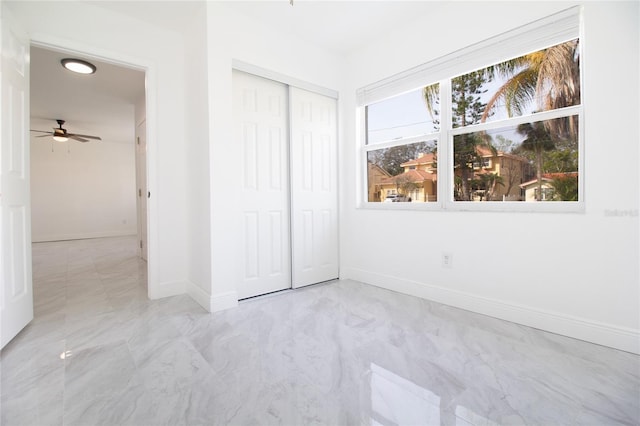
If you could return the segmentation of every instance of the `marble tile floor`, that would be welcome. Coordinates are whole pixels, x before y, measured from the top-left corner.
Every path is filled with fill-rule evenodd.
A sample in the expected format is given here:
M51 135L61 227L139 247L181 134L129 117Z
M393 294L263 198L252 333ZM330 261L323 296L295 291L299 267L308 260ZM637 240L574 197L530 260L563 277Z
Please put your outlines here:
M638 425L640 421L640 357L355 282L340 281L242 302L238 308L210 315L186 295L152 301L146 298L145 265L136 258L135 239L127 237L33 244L35 320L1 352L1 425L496 425Z

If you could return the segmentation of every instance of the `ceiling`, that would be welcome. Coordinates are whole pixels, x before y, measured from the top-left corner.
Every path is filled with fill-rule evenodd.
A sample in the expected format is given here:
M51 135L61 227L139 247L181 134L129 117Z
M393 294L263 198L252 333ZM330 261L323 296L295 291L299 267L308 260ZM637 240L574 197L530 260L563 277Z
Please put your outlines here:
M373 1L361 0L293 0L293 5L287 0L260 0L256 1L236 0L209 0L210 3L221 3L231 9L266 23L270 26L293 33L298 37L314 44L335 52L344 53L360 48L372 40L384 36L385 30L400 27L408 22L423 19L440 6L444 1L424 0L377 0ZM184 0L180 1L154 0L111 0L109 1L91 1L92 4L134 17L143 21L177 31L182 31L196 13L205 13L202 0ZM151 3L153 3L153 13L149 13Z
M331 51L339 53L347 53L367 45L371 41L385 36L386 31L399 28L411 21L422 19L437 7L437 3L432 1L401 1L397 0L379 1L316 1L294 0L294 6L290 5L288 0L276 1L238 1L226 2L231 8L278 28L289 31L302 39Z
M134 143L134 104L144 96L145 78L144 72L118 66L75 55L73 57L87 60L96 65L97 71L91 75L82 75L71 72L63 68L60 61L70 55L64 53L31 46L31 75L30 100L31 128L38 130L49 130L53 127L57 127L56 119L66 120L65 128L71 133L88 134L100 136L104 141L113 142Z
M133 104L144 95L144 72L138 71L84 58L95 64L99 70L93 75L76 75L62 68L60 60L69 55L32 46L31 58L31 129L46 130L56 126L55 119L65 119L68 132L97 135L107 141L132 143L134 125ZM294 6L290 5L289 0L257 1L223 1L225 7L266 23L328 50L342 55L366 45L373 39L384 37L386 29L396 28L411 20L422 19L442 3L429 1L328 1L294 0ZM136 19L177 32L183 32L196 13L204 13L203 2L190 0L180 1L145 0L139 1L112 0L108 1L90 1L93 5L130 16Z

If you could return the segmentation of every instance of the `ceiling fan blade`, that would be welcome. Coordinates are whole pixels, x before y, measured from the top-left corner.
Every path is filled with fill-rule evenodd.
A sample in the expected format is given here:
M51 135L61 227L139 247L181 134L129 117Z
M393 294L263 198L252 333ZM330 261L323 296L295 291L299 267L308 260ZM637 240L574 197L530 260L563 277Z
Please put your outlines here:
M71 137L76 136L83 138L93 139L96 140L102 140L100 137L96 136L80 134L75 134L67 133L67 136Z
M52 135L49 131L48 134L40 135L34 137L40 138L47 137L51 137Z
M29 131L33 132L46 133L50 134L52 133L51 131L47 131L35 130L32 129Z
M80 135L72 134L67 134L67 138L68 137L77 141L82 142L89 142L89 140L84 138L80 137Z

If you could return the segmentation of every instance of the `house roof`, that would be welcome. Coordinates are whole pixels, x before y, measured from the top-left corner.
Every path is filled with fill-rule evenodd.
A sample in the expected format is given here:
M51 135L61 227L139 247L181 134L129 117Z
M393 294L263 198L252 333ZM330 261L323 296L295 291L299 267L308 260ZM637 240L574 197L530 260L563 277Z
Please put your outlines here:
M435 160L435 154L431 153L427 153L429 154L422 154L418 158L410 160L400 165L402 167L415 166L419 165L430 164L434 162Z
M486 147L481 146L477 146L476 149L477 153L482 157L491 158L495 156L500 157L504 157L514 159L526 163L530 161L523 157L501 151L497 151L495 155L493 151ZM418 158L410 160L400 165L402 167L416 166L430 164L434 163L436 159L436 155L433 153L429 153L425 154L421 154Z
M423 182L427 180L437 181L437 174L428 172L423 170L410 170L401 174L381 179L379 183L383 185L388 184L395 184L399 181L413 182L414 183Z
M378 165L371 162L368 162L368 166L371 172L373 169L382 175L384 175L388 177L391 176L388 172Z
M491 158L495 156L500 157L505 157L514 159L520 161L524 162L528 162L528 159L520 156L508 153L501 151L496 151L496 156L491 149L479 145L476 149L477 153L483 157Z
M554 179L576 177L578 176L578 172L559 172L555 173L546 173L542 174L542 182L550 182ZM537 183L537 178L523 183L519 185L522 188L532 185Z

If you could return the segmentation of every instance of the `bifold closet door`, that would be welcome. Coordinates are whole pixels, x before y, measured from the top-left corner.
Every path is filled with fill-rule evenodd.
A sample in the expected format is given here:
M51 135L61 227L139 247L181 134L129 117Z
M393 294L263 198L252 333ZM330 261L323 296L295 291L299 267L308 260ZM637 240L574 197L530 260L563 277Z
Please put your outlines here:
M288 92L287 85L234 70L233 87L234 142L239 144L240 158L228 160L237 162L237 176L230 176L229 185L240 187L238 196L228 203L237 203L241 213L241 232L237 232L243 258L241 276L237 291L240 299L291 288L291 264L289 200Z
M291 193L293 285L294 288L335 279L339 277L338 238L337 137L337 101L329 97L290 86L290 122L291 140L290 144L291 166Z

